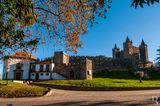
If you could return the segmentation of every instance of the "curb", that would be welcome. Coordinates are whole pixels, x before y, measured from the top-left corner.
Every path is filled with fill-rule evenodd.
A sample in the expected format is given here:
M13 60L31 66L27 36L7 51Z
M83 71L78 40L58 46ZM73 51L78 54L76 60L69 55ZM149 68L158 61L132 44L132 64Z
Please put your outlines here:
M64 86L56 85L42 84L32 84L34 85L43 87L47 87L51 89L51 88L56 89L68 90L83 91L126 91L141 90L155 90L160 89L160 87L98 87L100 88L96 87L83 87L69 86Z
M50 90L43 95L44 97L51 96L53 94L53 90L49 88L48 89Z

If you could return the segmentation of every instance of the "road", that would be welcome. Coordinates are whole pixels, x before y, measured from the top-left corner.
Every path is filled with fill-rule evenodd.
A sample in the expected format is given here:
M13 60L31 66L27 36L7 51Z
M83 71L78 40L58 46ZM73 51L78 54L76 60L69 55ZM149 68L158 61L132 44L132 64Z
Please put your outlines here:
M7 106L7 104L12 104L12 106L83 106L87 105L92 106L151 106L156 105L155 102L152 101L152 96L160 96L160 90L148 90L130 91L74 91L64 90L52 89L52 91L49 96L39 97L19 98L10 98L8 99L0 98L0 106Z

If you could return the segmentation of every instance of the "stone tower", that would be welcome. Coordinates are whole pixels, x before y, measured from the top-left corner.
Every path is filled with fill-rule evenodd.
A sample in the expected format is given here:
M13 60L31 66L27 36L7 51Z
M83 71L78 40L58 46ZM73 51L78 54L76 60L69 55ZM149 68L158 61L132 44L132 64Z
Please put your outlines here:
M120 49L118 48L116 44L115 45L113 49L112 48L112 53L113 59L117 59L120 58Z
M146 45L143 39L141 42L141 45L139 46L140 54L140 61L143 63L147 63L148 61L148 50L147 43Z
M133 47L132 42L128 37L127 35L126 42L123 43L124 54L124 58L129 58L129 57L132 53L133 52L132 47Z
M85 59L81 61L81 68L80 66L81 72L81 79L82 79L92 80L92 60L90 60L86 58ZM76 71L77 71L77 70L76 69Z
M69 61L69 56L65 53L62 51L58 51L60 52L55 52L54 57L54 61L55 63L68 65Z

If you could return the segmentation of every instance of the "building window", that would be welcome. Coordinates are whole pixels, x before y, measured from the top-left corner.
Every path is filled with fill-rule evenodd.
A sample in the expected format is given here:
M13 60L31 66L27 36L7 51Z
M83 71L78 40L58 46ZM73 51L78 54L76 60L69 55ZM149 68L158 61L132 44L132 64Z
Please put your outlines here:
M31 75L34 76L34 74Z
M46 71L49 71L49 65L46 65Z
M49 73L46 73L46 76L49 76Z
M87 70L87 75L91 75L92 74L90 69L88 72Z
M43 76L43 73L41 73L41 76Z
M87 75L90 75L89 71L87 71Z
M36 70L36 66L34 65L32 65L32 71L35 71Z
M43 65L40 65L40 71L43 71Z
M54 73L54 66L52 70Z
M20 69L18 70L22 69L22 64L21 63L17 63L16 65L16 69Z
M115 66L115 62L113 62L113 66Z

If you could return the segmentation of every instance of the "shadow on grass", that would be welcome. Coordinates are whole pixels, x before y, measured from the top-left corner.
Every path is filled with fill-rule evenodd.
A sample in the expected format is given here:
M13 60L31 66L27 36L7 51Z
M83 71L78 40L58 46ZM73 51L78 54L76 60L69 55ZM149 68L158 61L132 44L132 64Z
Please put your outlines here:
M93 103L89 103L86 101L70 101L68 102L54 103L42 105L34 105L37 106L144 106L153 105L154 103L150 100L142 101L139 103L140 102L128 101L113 101L108 100L99 102Z
M104 78L119 79L132 79L136 80L139 79L136 75L132 74L134 73L130 71L110 71L112 72L107 71L105 72L94 73L93 76L95 78ZM160 72L150 69L141 69L141 71L145 71L143 72L149 76L149 79L143 79L146 80L160 80L160 76L159 78L160 74Z

